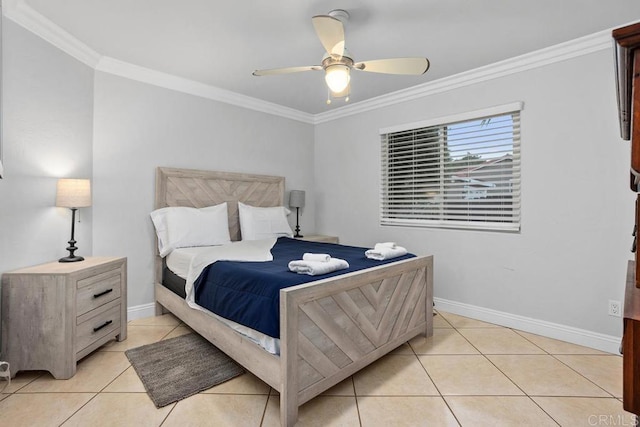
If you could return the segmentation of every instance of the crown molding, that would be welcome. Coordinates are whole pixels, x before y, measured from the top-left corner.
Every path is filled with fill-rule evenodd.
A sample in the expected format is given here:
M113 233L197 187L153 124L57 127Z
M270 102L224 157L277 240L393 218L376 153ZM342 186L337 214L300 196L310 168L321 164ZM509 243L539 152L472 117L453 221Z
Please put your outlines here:
M96 70L153 85L240 107L295 120L313 125L313 115L280 105L244 95L195 81L143 67L109 57L103 56L97 65Z
M377 109L439 93L445 92L501 77L541 67L591 53L612 48L611 30L606 30L600 32L512 58L474 69L461 73L362 101L327 112L316 114L314 118L314 125Z
M94 69L101 57L99 53L95 51L33 9L22 0L4 0L3 5L3 15L10 19L19 25L37 35L46 41L60 49L76 59Z
M611 30L607 30L478 68L359 102L322 113L312 114L177 76L164 73L101 55L52 22L29 6L22 0L1 0L3 4L3 15L94 69L149 84L237 106L310 124L318 124L444 92L544 66L602 50L612 49Z
M287 107L191 80L149 69L102 55L91 48L29 6L22 0L3 0L3 15L85 64L94 69L138 81L241 107L261 112L295 120L309 124L313 124L313 115Z

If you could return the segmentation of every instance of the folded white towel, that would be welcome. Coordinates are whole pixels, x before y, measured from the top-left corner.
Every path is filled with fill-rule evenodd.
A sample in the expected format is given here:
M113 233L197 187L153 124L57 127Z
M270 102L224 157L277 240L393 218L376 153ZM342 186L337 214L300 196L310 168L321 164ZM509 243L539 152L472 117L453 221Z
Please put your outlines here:
M396 248L397 244L394 242L383 242L381 243L376 243L374 248L385 247L392 248L392 249Z
M377 246L373 249L370 249L365 252L365 256L370 259L379 260L385 260L394 258L402 256L408 253L404 247L396 246L393 248L381 246Z
M304 253L302 259L305 261L312 261L329 262L331 258L332 257L328 254L312 253Z
M290 261L288 265L290 271L298 273L298 274L319 275L330 273L339 270L349 268L349 264L346 260L335 258L330 258L330 260L326 262L320 261L310 261L298 260Z

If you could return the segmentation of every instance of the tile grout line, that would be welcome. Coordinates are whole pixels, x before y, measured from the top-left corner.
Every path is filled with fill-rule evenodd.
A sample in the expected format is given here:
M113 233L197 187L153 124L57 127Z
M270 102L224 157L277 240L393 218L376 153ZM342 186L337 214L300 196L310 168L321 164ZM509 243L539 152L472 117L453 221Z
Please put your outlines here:
M68 421L81 410L92 401L99 395L99 392L97 392L86 402L82 405L65 419L62 423L59 424L59 427L63 426L67 421Z
M469 339L456 328L454 326L454 330L460 334L469 344L479 352L482 357L486 360L500 372L505 377L519 390L526 396L531 400L532 400L528 395L514 380L491 361L491 359L487 357L487 355L473 344ZM557 423L554 419L550 417L553 421Z
M544 348L520 333L520 331L513 328L504 328L509 329L525 340L541 350L545 354L528 354L534 356L549 356L556 360L589 382L609 395L610 396L543 396L531 395L527 393L520 387L505 373L487 357L487 359L517 387L538 407L553 420L556 424L561 425L558 421L533 399L533 397L543 397L566 398L600 398L604 399L617 398L594 381L593 381L561 360L557 358L557 354L548 351ZM578 353L576 354L568 354L566 355L591 356L593 354L583 353ZM610 356L608 355L603 355L595 354L593 356ZM518 356L520 354L513 354L514 356Z
M462 425L460 421L451 407L445 398L442 394L439 388L431 376L426 368L422 363L419 356L416 352L412 345L408 342L407 342L418 362L425 372L438 393L438 395L454 418L457 423L461 427ZM434 336L432 335L431 339Z
M518 330L512 329L516 333L523 338L546 353L546 355L550 356L574 372L606 393L611 397L616 398L613 394L608 391L594 381L593 381L580 372L575 369L557 357L557 355L578 356L598 356L602 357L605 356L610 357L609 355L589 354L556 354L546 350L518 332ZM586 397L599 397L597 396L583 396Z
M272 392L273 388L271 387L270 386L266 401L264 407L264 408L260 421L259 426L263 426L264 424L265 419L267 411L269 404L270 398L271 400Z
M358 396L356 391L355 384L354 376L352 375L350 376L351 382L351 383L354 395L354 399L356 404L356 408L360 427L363 427L361 413L360 415L360 410L358 402Z
M516 384L514 380L504 372L497 367L487 356L484 352L483 352L476 346L463 334L459 331L457 327L453 326L453 329L471 346L481 355L493 366L512 383L515 387L523 393L523 395L528 396L526 392L517 384ZM461 328L464 329L466 328Z
M566 363L559 359L554 354L550 354L551 358L552 357L560 363L568 368L577 374L609 395L608 397L611 397L617 399L617 396L615 396L607 390L605 389L594 381L589 378ZM603 356L595 355L598 357L602 357ZM591 396L594 397L599 397L597 396ZM585 355L588 356L590 355Z
M486 354L481 351L460 332L459 328L452 325L442 316L443 321L451 327L437 329L451 329L459 335L486 360L503 375L538 408L556 424L561 424L547 412L534 398L559 398L612 399L619 401L621 400L579 371L557 357L564 356L613 356L606 354L572 353L552 353L519 333L518 330L501 326L473 327L461 327L460 329L509 329L520 337L542 351L542 354L516 353L496 353L495 356L550 356L564 366L599 389L605 392L606 396L569 396L565 395L555 396L528 394L509 376L498 367ZM415 356L437 392L437 395L418 394L414 395L372 395L364 394L359 396L356 390L354 375L350 376L351 386L353 393L360 427L364 425L359 402L359 398L371 396L385 398L420 397L438 397L445 403L446 407L454 418L459 426L463 426L449 403L421 361L420 356L445 356L449 355L466 356L476 356L478 355L456 353L418 354L413 346L407 341L411 353L399 354L395 356ZM127 367L110 381L98 392L70 392L77 394L94 394L91 398L65 419L59 426L63 426L98 396L102 394L117 394L138 393L142 392L115 391L111 392L105 390L116 381L131 367L130 362ZM43 376L41 373L10 393L4 393L8 395L4 400L10 399L12 394L52 394L69 392L19 392ZM270 400L274 396L274 390L270 387L259 424L264 425ZM519 397L512 395L448 395L448 397ZM158 341L165 339L179 327L181 323L177 325L134 325L138 326L171 326L174 327ZM174 403L167 414L158 426L164 425L176 407L178 403ZM127 350L108 350L101 350L122 353ZM229 395L241 395L237 393L214 393ZM252 395L265 395L260 392Z
M111 384L125 372L131 366L130 362L129 365L121 372L117 375L103 387L97 392L95 392L94 396L86 402L75 411L60 424L61 427L74 416L91 402L98 396ZM122 354L126 357L123 350ZM127 330L129 325L127 323Z
M454 327L454 329L493 366L503 375L519 390L537 407L554 422L559 426L561 425L548 413L527 393L508 375L504 372L483 352L470 342L468 338L458 331L458 328ZM532 343L536 347L542 351L548 354L544 349L519 334L511 328L505 328L511 330L519 336L523 338L527 341Z

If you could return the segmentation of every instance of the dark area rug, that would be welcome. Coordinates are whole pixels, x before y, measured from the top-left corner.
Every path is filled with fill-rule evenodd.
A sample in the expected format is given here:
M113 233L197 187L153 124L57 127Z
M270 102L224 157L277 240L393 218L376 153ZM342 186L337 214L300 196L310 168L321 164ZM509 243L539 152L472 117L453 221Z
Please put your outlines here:
M144 385L151 399L158 408L162 407L190 396L233 378L244 373L244 369L216 347L197 334L188 334L127 350L125 353Z

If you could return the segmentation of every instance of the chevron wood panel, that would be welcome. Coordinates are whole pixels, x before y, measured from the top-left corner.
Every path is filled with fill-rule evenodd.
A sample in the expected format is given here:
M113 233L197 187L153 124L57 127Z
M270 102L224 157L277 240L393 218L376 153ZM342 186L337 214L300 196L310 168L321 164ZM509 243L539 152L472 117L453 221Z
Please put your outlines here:
M299 387L302 389L306 388L317 382L322 380L324 377L309 363L301 357L300 357L297 362L299 374Z
M425 321L427 314L427 306L425 305L423 306L419 306L414 310L409 322L409 327L411 328L415 327L420 323ZM421 300L425 299L425 294L427 293L427 289L421 289L418 299ZM433 302L432 298L427 294L427 304L432 304ZM432 307L430 312L432 313Z
M284 198L284 178L275 176L192 170L165 168L158 168L156 183L156 208L171 206L186 206L200 208L227 202L230 234L232 240L241 240L237 201L253 206L266 207L279 206L283 204Z
M396 339L425 321L426 293L425 268L402 273L373 284L368 284L308 302L299 306L298 357L304 362L299 367L298 378L305 378L299 385L299 392L331 376L347 365L360 360L377 349Z
M307 336L313 339L313 344L315 350L320 352L328 358L332 364L341 368L342 368L352 363L352 359L343 352L335 343L332 339L325 334L304 312L299 312L299 330L305 333L299 332L298 335L298 339L304 341L311 341Z

